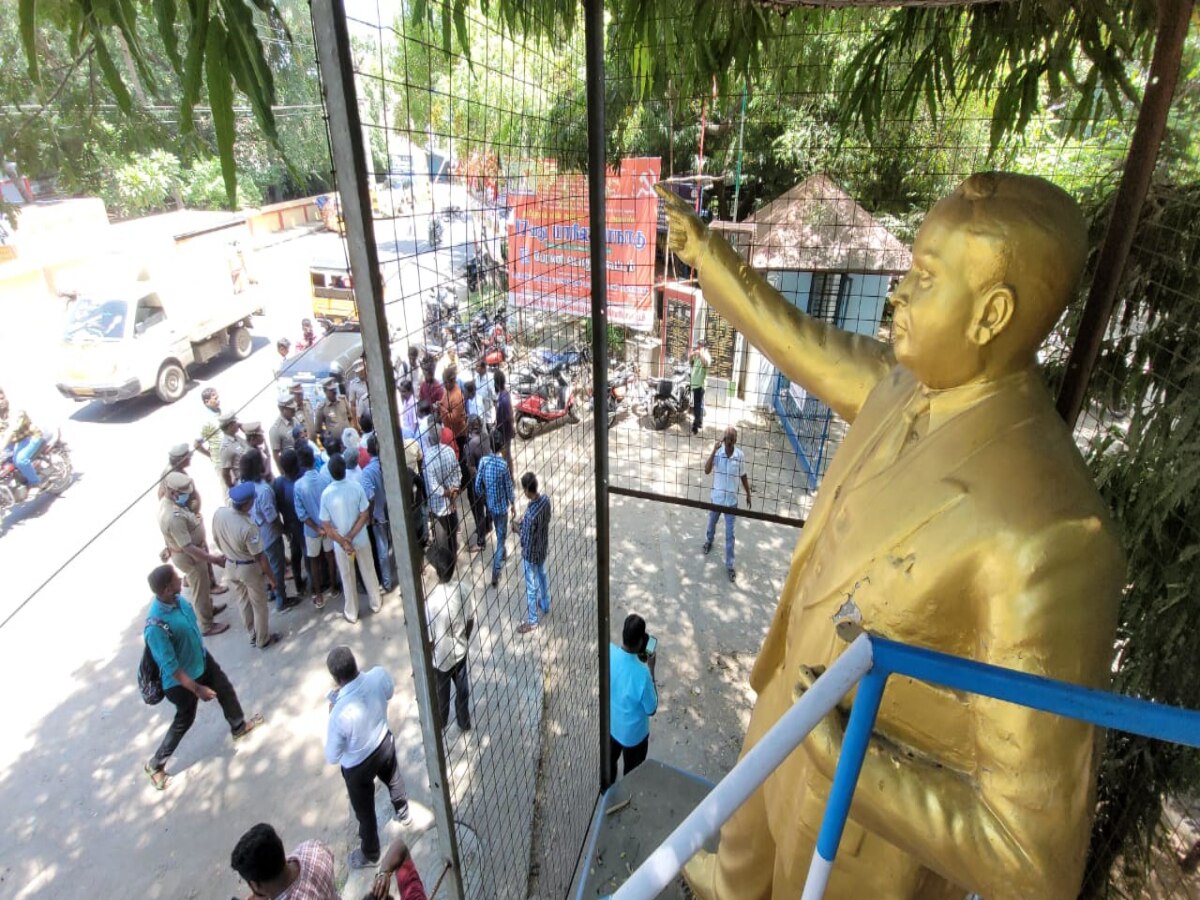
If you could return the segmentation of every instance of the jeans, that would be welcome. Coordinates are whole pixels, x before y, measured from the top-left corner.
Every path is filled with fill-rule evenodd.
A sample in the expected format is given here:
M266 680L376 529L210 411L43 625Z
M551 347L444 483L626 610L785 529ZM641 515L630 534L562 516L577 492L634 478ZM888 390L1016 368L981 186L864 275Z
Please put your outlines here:
M445 729L449 722L451 684L453 684L455 695L455 709L456 719L460 729L465 731L471 728L469 705L470 689L466 657L445 671L436 668L435 672L440 726Z
M628 775L647 758L649 735L635 746L631 747L626 747L610 736L610 784L616 781L617 775L618 762L622 755L624 756L624 777Z
M499 575L507 554L505 545L508 521L508 513L506 509L503 513L490 513L496 532L496 546L492 567L494 576Z
M165 696L175 708L175 714L167 733L149 763L151 770L162 769L194 722L199 701L196 695L184 687L177 685L166 690ZM245 728L245 719L243 711L232 685L211 654L205 653L205 671L194 681L213 690L234 736L239 735Z
M527 623L532 624L537 624L539 619L539 612L543 615L550 611L550 594L545 562L536 564L525 560L524 569L527 597Z
M282 609L286 596L285 578L286 574L286 560L283 537L278 537L271 545L265 548L264 552L277 585L277 591L268 591L268 597L274 596L277 611Z
M376 860L381 852L374 798L376 777L387 786L394 810L398 813L407 808L408 803L404 782L396 758L393 736L388 732L374 752L360 764L341 770L347 789L351 806L358 823L361 851L368 860Z
M698 432L702 427L704 412L704 401L705 387L696 387L692 389L693 393L693 424L692 429L693 433Z
M728 507L728 511L710 510L708 520L706 535L706 545L711 545L714 538L717 520L721 515L725 515L725 562L727 569L734 569L734 534L736 518L732 511L736 509L736 505Z
M381 587L384 592L388 592L392 590L394 580L390 558L390 535L388 523L384 521L374 521L370 530L373 536L375 551L375 559L378 565Z
M33 460L44 444L44 438L40 435L32 435L16 442L13 452L13 461L15 466L27 483L31 486L38 485L41 480L33 464Z

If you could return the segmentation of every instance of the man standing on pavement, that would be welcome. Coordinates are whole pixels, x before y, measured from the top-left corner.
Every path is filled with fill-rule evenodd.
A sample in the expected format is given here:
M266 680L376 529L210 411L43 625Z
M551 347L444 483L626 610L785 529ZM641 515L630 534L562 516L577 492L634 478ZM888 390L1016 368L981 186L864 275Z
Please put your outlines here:
M461 732L471 731L467 658L470 638L474 628L475 618L471 595L460 579L455 579L455 560L445 548L436 548L430 558L437 573L438 581L426 598L429 621L429 636L435 673L440 727L445 729L449 723L451 684L454 688L456 721Z
M261 823L254 826L241 836L231 854L231 866L248 885L254 897L271 898L278 900L341 900L335 883L334 855L328 846L316 840L305 841L296 846L293 855L285 855L283 843L271 824Z
M327 655L327 667L337 686L329 695L330 711L325 750L326 760L331 765L339 765L358 824L360 846L351 853L348 862L352 868L365 868L379 863L380 845L374 798L376 777L387 786L396 817L404 826L411 822L407 796L387 718L388 703L394 693L394 679L380 666L363 673L359 673L354 655L348 646L337 646Z
M346 388L346 399L350 410L351 424L356 430L361 431L361 419L369 410L369 389L367 381L366 361L365 357L360 359L351 367L351 376Z
M264 722L261 714L246 719L233 687L213 657L206 651L192 605L181 595L181 581L173 567L164 564L151 571L148 581L155 598L150 605L144 631L144 639L159 669L165 697L175 708L174 718L167 733L153 756L144 768L156 790L162 791L170 784L164 766L194 722L198 703L217 699L236 742Z
M254 421L243 423L243 431L246 441L251 449L257 451L262 458L262 476L268 483L273 480L272 459L270 452L267 446L266 436L261 423Z
M423 378L418 390L418 402L427 402L434 408L440 403L444 395L443 387L436 378L436 363L431 359L425 359L422 364Z
M477 398L480 406L480 415L483 421L486 431L490 433L496 421L496 389L493 375L489 370L485 359L481 356L475 363L474 367Z
M187 444L180 444L172 446L168 453L168 466L161 472L157 495L160 500L166 496L167 489L166 484L166 477L172 473L185 473L191 461L192 454L191 450ZM199 495L193 495L189 500L188 508L195 512L199 512Z
M526 635L539 627L539 618L549 614L551 602L546 564L548 554L549 528L551 517L551 506L548 496L538 494L538 480L532 472L527 472L520 479L528 504L519 525L527 598L527 619L516 631Z
M232 589L237 600L247 632L251 634L251 646L265 649L281 640L281 635L269 631L269 607L266 588L277 589L274 576L262 547L258 528L248 517L256 496L255 485L244 482L234 485L229 492L229 505L216 510L213 519L214 541L225 557L226 580Z
M461 486L461 469L453 451L440 441L440 428L435 425L424 433L424 477L429 507L433 520L431 524L431 536L435 543L439 542L450 550L451 555L456 558L458 550L458 529L457 499Z
M294 449L295 445L293 431L297 410L296 402L289 397L281 397L278 402L279 416L269 431L269 444L273 460L277 470L282 471L281 457L284 451Z
M484 434L482 420L478 415L469 415L467 424L468 438L461 461L470 506L475 526L473 534L469 535L467 543L469 552L473 553L480 552L484 545L489 525L487 508L484 497L477 485L477 474L482 460L488 452L488 442Z
M327 445L330 437L340 438L344 430L351 426L350 408L346 398L338 395L338 385L335 378L327 378L323 384L324 398L316 410L318 430L322 443Z
M649 718L657 712L658 698L654 677L654 656L645 657L648 640L644 618L636 614L631 614L624 620L621 648L610 642L610 783L616 781L619 758L624 757L624 776L628 775L645 760L648 752Z
M325 488L332 480L316 470L312 448L306 444L297 447L297 458L302 474L294 489L294 506L298 518L304 525L306 556L309 563L309 579L314 607L319 610L324 608L326 600L324 590L326 584L336 596L334 573L336 569L332 541L326 534L319 520L322 494Z
M228 630L229 625L214 623L214 616L225 609L225 605L214 606L211 596L210 564L224 565L224 558L211 553L206 548L204 523L200 515L188 508L194 494L193 481L183 472L171 472L164 480L166 494L159 502L158 523L172 563L188 578L188 590L204 636L214 636Z
M722 441L717 442L704 465L704 475L714 475L710 498L712 504L723 509L710 509L703 552L706 556L711 550L718 518L723 514L725 518L725 562L730 582L736 582L736 573L734 565L735 524L736 518L731 511L737 508L739 478L745 491L747 508L751 508L751 489L747 474L743 451L736 446L737 430L731 426L726 429Z
M412 380L407 378L400 382L399 387L401 406L401 426L402 436L407 439L417 438L418 434L418 405L413 390Z
M459 452L460 460L467 441L467 417L465 399L457 380L457 368L449 367L443 371L443 396L438 406L443 425L450 430Z
M482 494L486 508L496 532L496 547L492 563L492 586L497 588L501 571L507 555L506 539L510 510L515 520L515 493L510 469L501 454L502 440L498 433L493 433L490 437L491 452L480 461L475 480L475 492ZM484 540L482 534L480 540L481 547Z
M314 439L317 435L317 423L315 411L311 402L305 394L303 384L293 381L289 388L292 398L296 405L296 413L298 421L304 424L309 438Z
M378 612L383 604L375 571L370 539L366 529L371 513L371 506L360 484L346 478L346 464L343 455L334 455L326 466L332 480L322 493L319 508L319 518L325 533L332 543L344 594L344 616L350 623L357 623L359 616L359 604L355 568L356 564L366 590L371 611Z
M220 459L220 448L224 436L220 423L221 415L220 398L216 388L208 387L201 392L201 399L208 416L201 427L200 436L194 443L195 448L210 459L220 484L225 485Z
M697 434L703 426L705 388L708 369L711 365L712 361L704 339L699 339L690 356L691 369L690 382L693 395L693 417L692 434Z
M240 459L251 447L238 433L240 426L235 413L230 412L220 416L218 422L222 435L218 453L221 481L227 492L238 480Z
M376 560L379 570L382 592L387 593L393 589L394 582L390 557L390 536L388 522L387 501L379 456L378 437L373 432L367 439L367 448L370 458L368 464L362 471L360 483L371 505L371 519L370 530L372 534Z
M497 397L495 430L500 434L503 443L502 454L509 466L510 471L514 470L510 450L514 434L514 424L512 402L510 393L507 389L505 372L497 370L494 375L494 385Z
M285 450L281 456L281 471L272 484L276 506L284 524L284 531L290 548L290 561L294 584L298 599L305 589L304 561L306 557L306 545L304 533L304 524L299 520L295 510L295 486L301 475L296 452L292 450Z
M260 542L274 578L275 586L268 594L268 601L274 600L276 611L281 613L291 609L299 602L296 598L286 598L286 561L281 523L273 488L263 477L261 454L247 453L242 459L240 465L241 480L254 486L255 494L250 517L259 530Z

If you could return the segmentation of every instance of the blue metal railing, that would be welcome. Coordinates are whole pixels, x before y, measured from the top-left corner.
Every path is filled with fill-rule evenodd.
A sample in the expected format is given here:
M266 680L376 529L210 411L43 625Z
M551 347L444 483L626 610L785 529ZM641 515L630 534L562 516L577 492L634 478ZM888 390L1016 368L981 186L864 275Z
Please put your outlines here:
M829 456L827 445L833 414L831 409L816 397L809 397L801 407L790 391L790 381L777 371L773 380L772 406L807 476L807 486L810 491L816 490L825 468L825 463Z
M612 896L613 900L650 900L673 881L688 859L716 834L729 817L854 686L858 686L802 900L820 900L828 882L887 680L892 675L901 675L949 688L997 699L1108 728L1200 748L1200 711L1181 709L1070 684L862 634L849 647Z

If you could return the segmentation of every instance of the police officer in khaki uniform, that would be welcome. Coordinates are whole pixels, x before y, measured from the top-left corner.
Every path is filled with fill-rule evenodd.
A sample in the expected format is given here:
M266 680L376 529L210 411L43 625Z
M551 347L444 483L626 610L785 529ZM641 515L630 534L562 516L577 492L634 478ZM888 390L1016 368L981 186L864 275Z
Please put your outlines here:
M220 416L218 421L222 434L220 443L218 464L222 482L228 494L228 489L237 483L241 456L250 448L249 444L239 433L240 425L235 413L230 412Z
M205 530L202 518L189 507L195 496L194 486L190 477L181 472L170 472L164 480L165 494L160 501L158 521L172 563L187 577L190 599L197 615L202 633L206 636L214 636L228 630L229 625L214 623L213 616L226 608L223 604L215 608L212 602L209 563L224 565L224 558L208 551L205 545Z
M291 396L296 406L296 412L300 421L304 423L311 439L315 440L318 434L316 415L312 404L305 395L303 384L293 381L290 385Z
M281 635L269 631L269 609L266 588L279 589L261 545L259 529L248 516L255 497L255 485L248 482L240 482L229 490L229 505L216 510L213 519L214 540L219 550L224 554L226 579L236 596L246 629L251 635L251 644L262 650L281 640Z
M328 377L323 384L325 397L316 409L317 423L323 446L327 436L333 436L340 440L345 429L351 427L351 417L349 404L345 397L338 395L338 385L336 379Z
M295 444L293 433L293 428L296 423L297 403L290 396L280 397L278 404L280 415L270 429L268 435L270 450L276 468L282 472L281 455L287 450L294 450Z

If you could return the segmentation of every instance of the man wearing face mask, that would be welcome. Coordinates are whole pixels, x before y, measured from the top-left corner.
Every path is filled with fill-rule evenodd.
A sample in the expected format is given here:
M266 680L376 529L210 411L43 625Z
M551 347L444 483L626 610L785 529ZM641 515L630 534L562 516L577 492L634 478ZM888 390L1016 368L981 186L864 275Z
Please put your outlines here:
M165 495L160 502L158 521L171 561L187 577L190 597L198 618L203 636L214 636L228 630L228 624L214 622L215 609L211 599L211 583L208 565L224 566L225 558L206 549L205 529L201 516L188 507L195 493L192 479L183 472L172 472L164 479Z

